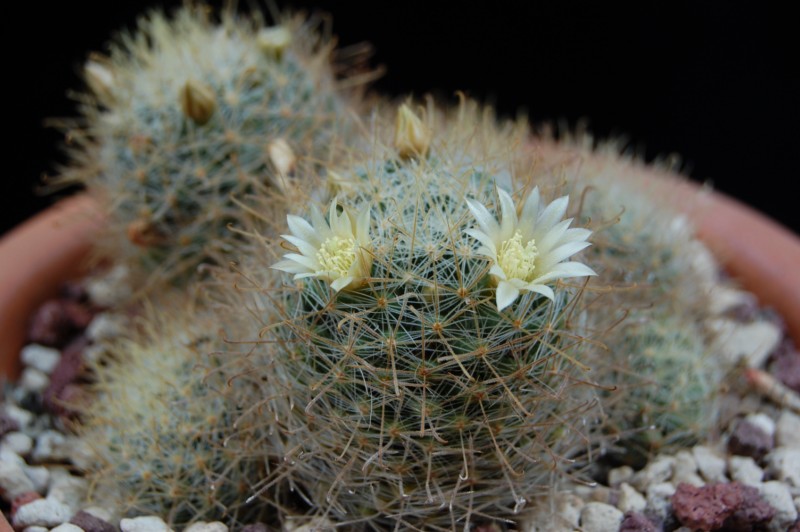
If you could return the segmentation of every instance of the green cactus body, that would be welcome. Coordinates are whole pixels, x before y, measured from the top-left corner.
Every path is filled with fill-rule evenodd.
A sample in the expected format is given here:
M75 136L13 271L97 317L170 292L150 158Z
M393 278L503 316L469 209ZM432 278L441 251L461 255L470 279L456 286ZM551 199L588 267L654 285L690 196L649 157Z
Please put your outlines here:
M212 317L190 306L151 311L142 320L141 333L126 339L117 339L105 347L109 354L91 365L96 382L92 385L93 403L83 414L79 434L93 451L90 467L85 473L92 487L90 498L104 504L111 498L112 506L125 515L152 513L163 516L174 527L198 520L223 520L234 525L268 517L265 507L247 507L243 503L265 471L263 461L253 457L242 439L229 443L239 409L230 399L223 359L206 353L212 349L208 334L215 326Z
M91 94L83 101L84 126L68 133L78 146L73 167L66 170L61 181L82 181L109 206L112 227L108 233L106 254L125 260L144 274L147 285L184 280L202 262L224 262L238 239L227 225L246 226L248 211L236 203L253 194L268 198L274 218L260 221L268 227L271 220L280 223L300 181L306 188L315 178L320 163L328 159L332 145L352 123L350 106L336 85L329 62L331 46L314 33L313 24L289 19L272 28L263 28L257 17L243 18L230 9L223 11L221 24L210 22L203 7L185 7L171 20L156 12L140 20L136 33L122 36L112 47L109 59L90 59L86 72Z
M260 291L256 300L265 325L260 343L249 353L252 373L263 375L263 416L269 420L276 459L282 464L275 472L273 482L287 481L313 503L313 510L354 527L450 529L483 520L519 517L528 499L551 488L553 480L581 467L573 461L591 445L585 440L593 405L591 387L583 385L583 367L576 362L585 343L568 322L577 305L577 289L560 285L553 300L528 291L500 312L496 303L496 289L489 274L491 262L479 254L476 240L465 232L475 223L465 201L469 198L494 204L496 180L504 166L449 145L448 151L433 149L427 159L401 162L387 158L336 172L350 184L351 194L338 196L327 221L334 227L333 217L364 208L371 208L369 264L364 275L337 292L323 275ZM289 220L296 232L300 222Z

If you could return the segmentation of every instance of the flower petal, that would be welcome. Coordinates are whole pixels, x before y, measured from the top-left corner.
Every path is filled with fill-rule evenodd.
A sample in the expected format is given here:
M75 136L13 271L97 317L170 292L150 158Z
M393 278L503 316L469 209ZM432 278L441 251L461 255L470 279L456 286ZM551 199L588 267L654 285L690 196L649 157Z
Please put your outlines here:
M531 227L535 225L539 216L540 204L540 193L537 185L531 192L526 199L522 211L520 218L520 225L524 227Z
M563 218L567 208L569 200L569 196L563 196L550 203L540 214L537 221L537 226L543 230L550 230L557 222Z
M285 255L284 254L284 259L290 260L300 264L312 271L319 269L319 264L315 257L309 257L295 253L290 253Z
M501 281L498 286L496 292L496 302L498 310L502 310L515 301L519 295L520 290L510 282Z
M283 238L292 244L297 247L301 254L308 257L315 257L319 247L312 244L301 238L290 235L281 235Z
M332 289L337 292L349 285L354 279L350 276L345 276L343 277L336 278L331 284Z
M307 272L308 268L294 261L290 260L284 260L278 262L271 266L271 268L289 273L300 273Z
M470 199L466 199L468 206L481 230L491 238L495 238L499 231L499 226L496 220L484 205L476 201Z
M532 284L526 285L525 290L532 292L538 293L551 300L554 300L554 292L551 287L547 286L543 284Z
M507 192L501 189L498 189L498 193L500 201L502 217L500 228L500 238L504 240L511 237L519 224L515 205L513 200Z
M496 261L496 248L495 243L490 236L483 232L477 229L473 228L472 229L468 229L464 232L471 236L480 242L484 246L480 249L485 249L490 252L486 255Z
M543 254L538 264L543 270L549 270L558 263L568 258L591 245L589 242L583 241L576 241L563 244L545 254Z
M320 245L321 241L315 229L304 219L298 216L292 215L287 215L287 220L288 226L292 234L317 247Z
M533 280L533 282L538 284L558 279L598 275L592 269L584 264L577 262L566 262L557 264L549 271L543 275Z

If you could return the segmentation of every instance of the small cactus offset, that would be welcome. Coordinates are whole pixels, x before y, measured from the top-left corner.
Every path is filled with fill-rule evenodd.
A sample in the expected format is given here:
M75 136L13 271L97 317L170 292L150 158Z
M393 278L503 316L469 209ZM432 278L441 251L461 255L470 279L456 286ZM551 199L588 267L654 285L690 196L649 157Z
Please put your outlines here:
M126 338L115 339L103 348L108 353L90 365L93 377L91 408L84 410L79 434L93 451L92 465L85 473L90 483L90 500L112 503L124 516L152 513L163 516L174 527L200 519L221 520L235 525L269 517L267 507L244 506L245 501L266 469L264 463L245 447L242 437L229 444L227 440L233 433L239 409L231 399L224 362L220 357L206 354L214 349L216 318L191 303L150 310L137 323L139 331Z
M108 205L111 227L107 234L105 254L130 263L143 277L146 288L162 282L184 282L200 262L226 263L237 239L227 225L241 226L249 211L238 204L252 194L268 199L275 222L282 219L297 187L312 184L321 164L329 159L331 146L351 127L351 107L335 78L331 64L332 43L317 35L313 22L287 17L274 26L265 27L259 16L238 15L232 7L222 11L220 23L210 20L206 6L186 6L169 19L157 11L139 20L137 31L120 36L111 46L110 56L92 56L84 69L89 93L82 98L83 120L67 132L77 148L70 151L74 162L59 180L83 182Z
M352 193L340 193L322 211L313 206L304 217L289 215L286 241L297 249L275 264L251 263L246 278L255 279L267 266L294 274L294 283L265 273L252 310L262 321L261 339L246 355L251 365L248 374L262 375L260 410L279 467L273 472L274 483L288 482L313 504L312 511L353 527L393 527L423 529L467 528L478 521L519 518L527 501L580 466L580 459L591 445L586 439L594 416L591 388L577 359L585 345L573 322L579 321L581 281L570 279L594 274L587 266L566 259L588 246L589 230L569 227L567 196L548 203L526 176L510 179L513 160L469 149L452 140L470 137L469 131L447 131L476 124L464 118L446 126L437 143L409 107L400 109L394 147L374 150L387 156L335 171L338 183L348 183ZM497 181L503 171L512 188L499 188ZM284 251L275 242L272 253ZM257 423L245 417L239 423Z

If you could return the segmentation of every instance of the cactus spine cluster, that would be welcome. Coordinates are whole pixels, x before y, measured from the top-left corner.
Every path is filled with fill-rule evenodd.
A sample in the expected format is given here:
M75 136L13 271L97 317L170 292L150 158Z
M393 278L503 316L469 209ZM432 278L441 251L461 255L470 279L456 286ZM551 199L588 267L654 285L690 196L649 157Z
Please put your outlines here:
M316 168L329 157L329 147L350 128L350 104L338 87L330 62L332 44L316 34L313 21L285 18L277 26L266 27L258 16L247 17L227 8L216 23L203 6L187 6L170 19L157 11L140 19L135 33L122 35L111 47L109 56L92 56L84 70L90 92L82 98L83 120L68 133L74 144L73 163L60 180L84 182L107 205L111 226L107 234L105 254L126 260L144 279L144 286L186 281L200 262L226 263L236 237L227 227L246 225L247 211L239 206L252 194L271 199L269 211L280 221L296 187L309 185L294 180L313 180Z
M478 105L464 100L453 112L439 113L430 102L424 113L401 104L389 119L375 109L368 128L355 127L349 104L339 94L328 64L329 47L299 22L287 21L269 29L225 11L219 24L208 21L200 8L185 8L171 21L158 13L142 20L137 34L123 37L107 58L94 58L85 68L90 89L76 163L64 177L84 181L104 199L112 216L114 256L139 266L143 291L162 281L196 282L189 272L199 264L239 259L236 271L200 280L222 307L185 310L169 320L170 308L147 315L143 332L109 346L110 357L94 366L96 402L86 414L82 435L95 443L103 467L89 473L102 491L112 486L129 497L121 501L124 510L166 513L173 524L212 518L238 524L266 517L274 524L298 515L327 519L347 529L466 529L480 522L523 520L532 500L571 479L585 480L595 457L608 451L639 458L698 438L720 376L710 363L702 290L707 284L689 262L696 245L681 227L666 227L671 214L653 215L651 202L617 183L614 168L592 168L530 146L525 123L500 123Z

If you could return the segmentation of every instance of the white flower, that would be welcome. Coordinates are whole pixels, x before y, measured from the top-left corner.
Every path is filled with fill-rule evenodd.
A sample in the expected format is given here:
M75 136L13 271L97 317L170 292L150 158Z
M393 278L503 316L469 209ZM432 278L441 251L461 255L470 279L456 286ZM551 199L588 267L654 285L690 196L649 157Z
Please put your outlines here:
M592 232L588 229L568 228L573 219L562 220L568 206L568 197L564 196L543 207L537 186L526 199L519 218L513 201L509 194L501 189L498 190L502 219L499 223L483 204L472 200L467 200L470 209L476 220L478 227L466 231L483 245L477 251L491 259L493 263L489 272L493 281L497 285L496 299L498 310L502 310L515 301L522 291L536 292L552 300L554 296L553 290L545 284L561 278L566 278L597 275L592 269L580 262L561 262L590 245L586 240Z
M299 252L286 254L283 260L273 265L275 269L295 274L294 279L313 277L321 278L331 283L331 287L337 292L347 287L357 287L370 273L372 264L371 243L369 234L370 222L370 208L366 207L354 217L344 208L341 213L337 213L337 200L333 199L330 207L328 221L317 211L312 211L312 224L297 216L287 215L287 222L292 235L281 235L289 242L295 246Z

